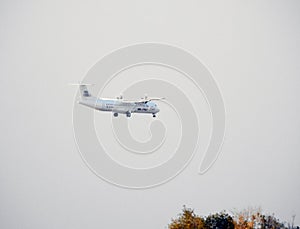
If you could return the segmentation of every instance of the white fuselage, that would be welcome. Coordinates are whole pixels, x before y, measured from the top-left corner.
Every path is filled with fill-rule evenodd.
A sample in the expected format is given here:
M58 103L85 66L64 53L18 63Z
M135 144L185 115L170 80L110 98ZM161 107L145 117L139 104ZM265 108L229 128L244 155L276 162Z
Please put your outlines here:
M155 114L160 111L159 110L156 104L152 102L142 103L144 102L137 103L132 101L128 101L121 99L109 99L90 97L88 97L83 100L80 100L79 103L80 104L102 111L108 111L116 113L121 113L125 114L130 113L148 113Z

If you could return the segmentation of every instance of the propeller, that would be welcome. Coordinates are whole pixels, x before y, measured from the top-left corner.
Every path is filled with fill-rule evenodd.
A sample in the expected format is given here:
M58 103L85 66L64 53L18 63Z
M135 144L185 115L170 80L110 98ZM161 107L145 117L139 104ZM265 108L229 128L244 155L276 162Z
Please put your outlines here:
M140 98L143 100L140 102L149 103L147 102L156 100L157 101L167 99L164 97L159 98L155 97L149 98L148 97L146 94L144 98Z

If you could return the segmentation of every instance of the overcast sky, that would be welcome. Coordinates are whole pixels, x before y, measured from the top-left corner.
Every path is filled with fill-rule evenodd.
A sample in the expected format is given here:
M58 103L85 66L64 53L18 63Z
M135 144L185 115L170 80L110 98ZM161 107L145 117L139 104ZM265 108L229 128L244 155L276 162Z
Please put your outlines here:
M300 1L292 1L100 1L12 1L0 2L0 73L1 103L0 186L0 228L46 228L145 228L164 228L180 211L184 204L194 209L198 214L203 215L225 209L229 211L259 206L267 213L273 213L283 221L288 221L296 214L296 223L300 225L300 156L299 152L300 146L300 64ZM165 43L180 47L192 53L204 63L212 73L221 90L226 105L226 136L220 156L212 168L204 175L197 174L201 157L198 153L181 174L166 184L146 190L134 190L121 188L104 181L91 172L82 160L75 143L72 124L72 112L74 97L77 89L66 84L80 81L91 67L103 56L121 47L142 42L152 42Z

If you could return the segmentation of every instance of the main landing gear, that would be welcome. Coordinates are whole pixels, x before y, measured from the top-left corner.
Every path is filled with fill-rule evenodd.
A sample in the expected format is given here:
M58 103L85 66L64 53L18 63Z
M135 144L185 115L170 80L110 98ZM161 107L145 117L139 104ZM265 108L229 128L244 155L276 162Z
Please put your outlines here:
M126 115L127 117L131 117L131 113L129 112L127 112ZM114 115L113 113L114 117L118 117L118 113L114 113ZM156 114L152 113L154 114L152 114L153 118L156 118Z

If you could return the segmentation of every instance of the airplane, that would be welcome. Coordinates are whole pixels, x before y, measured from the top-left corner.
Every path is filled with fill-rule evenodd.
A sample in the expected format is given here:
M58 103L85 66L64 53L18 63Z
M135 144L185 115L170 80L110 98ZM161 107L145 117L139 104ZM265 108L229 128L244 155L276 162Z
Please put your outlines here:
M132 113L142 113L151 114L155 118L157 113L161 110L156 106L158 105L151 101L166 99L164 98L149 98L146 96L140 100L132 101L134 100L127 100L123 99L123 96L120 96L115 99L101 98L97 98L91 95L91 94L88 90L87 86L93 85L91 84L78 83L80 84L71 84L74 85L79 86L80 92L80 100L77 102L80 104L100 111L104 111L113 112L114 117L118 117L118 114L124 114L130 118Z

